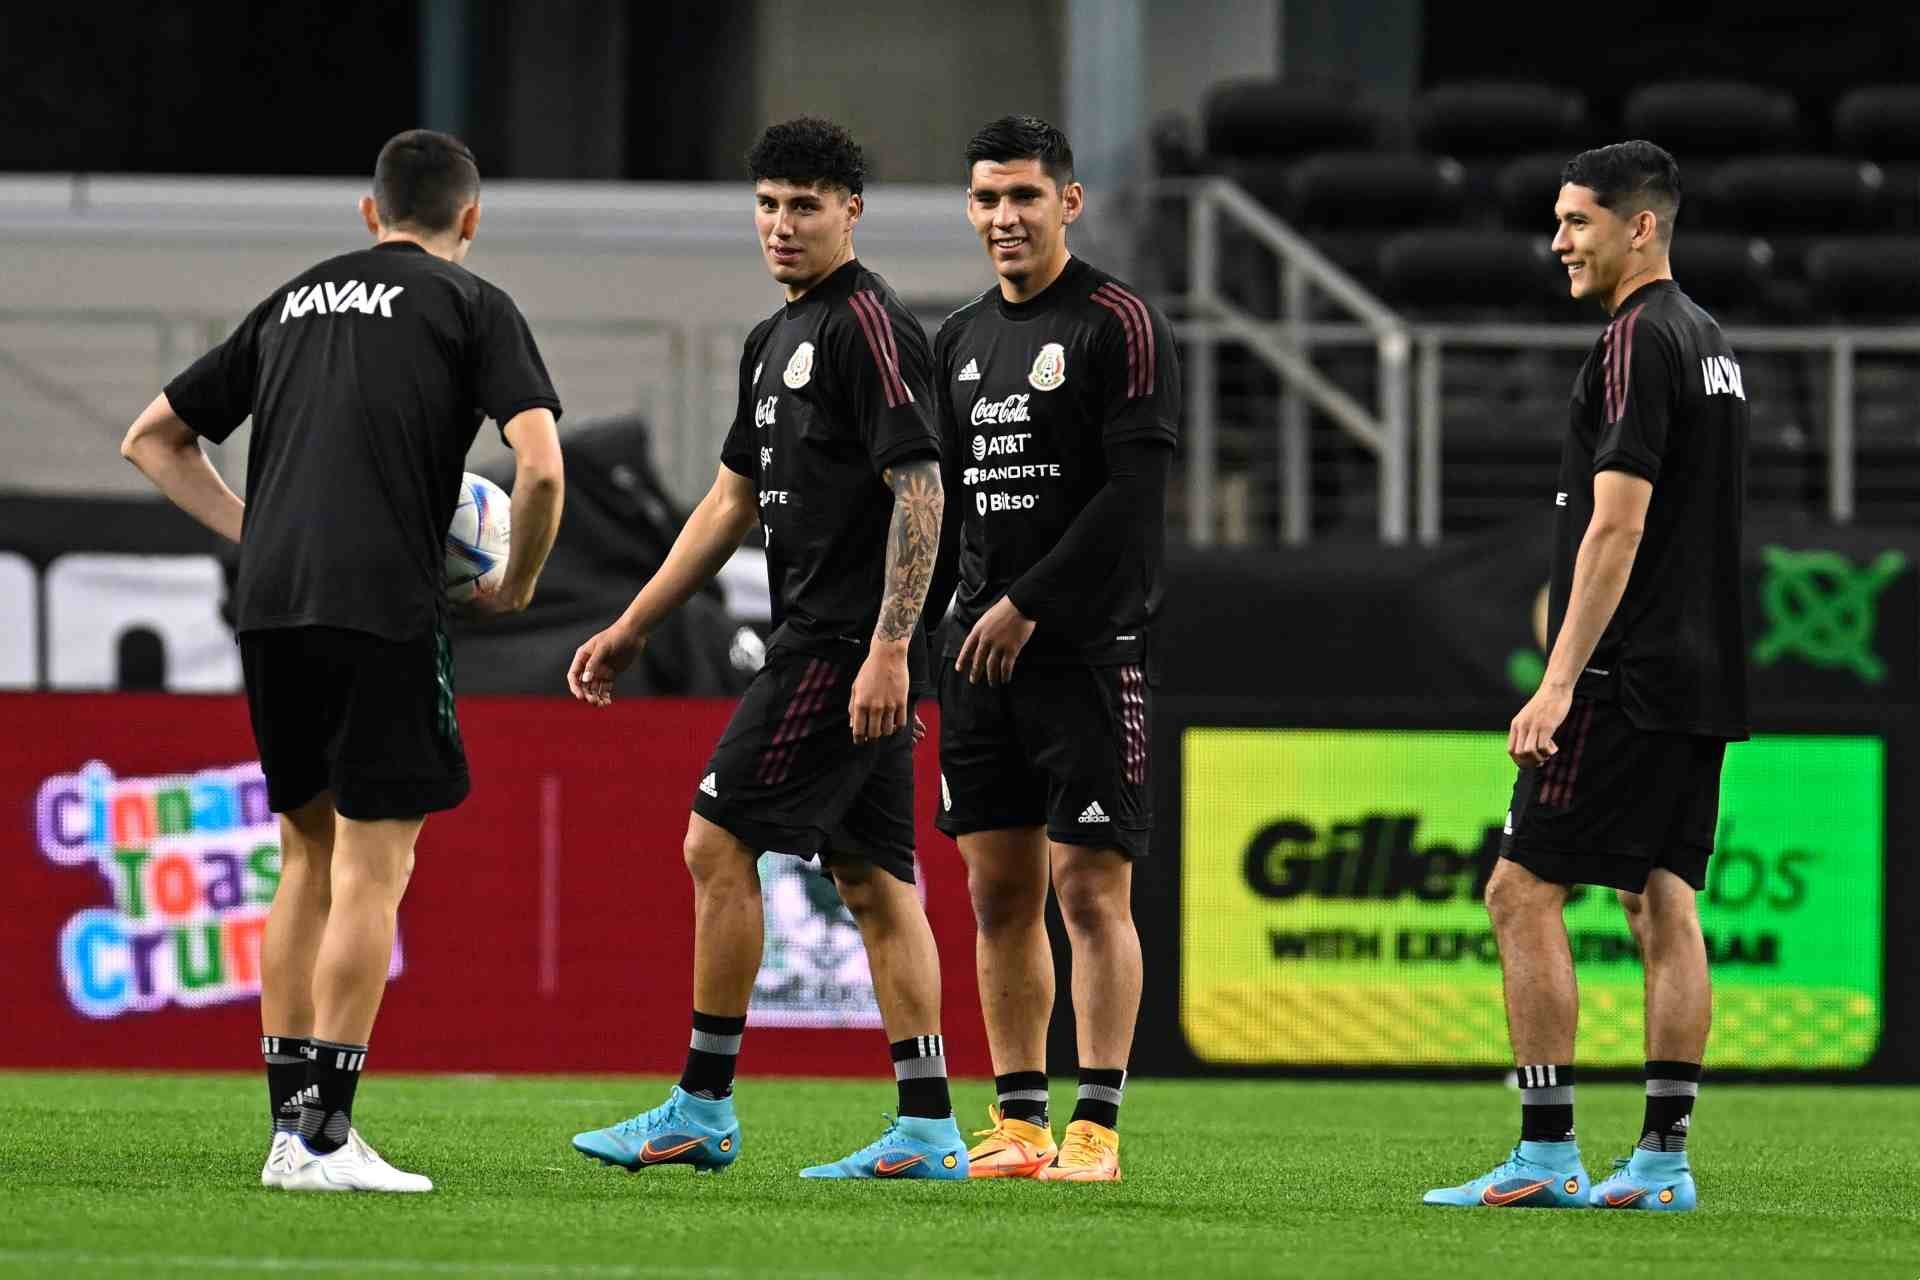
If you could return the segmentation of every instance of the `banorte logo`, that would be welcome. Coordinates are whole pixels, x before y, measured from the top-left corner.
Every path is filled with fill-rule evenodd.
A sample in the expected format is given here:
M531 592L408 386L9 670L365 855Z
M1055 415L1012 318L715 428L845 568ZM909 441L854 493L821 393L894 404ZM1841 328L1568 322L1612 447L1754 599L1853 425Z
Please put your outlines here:
M260 959L266 916L281 874L279 830L258 762L176 776L117 778L105 764L92 760L77 772L49 777L36 789L36 838L43 855L61 866L92 866L108 882L112 905L85 908L69 919L59 934L58 957L69 1001L82 1014L101 1019L173 1006L195 1007L256 996L260 989ZM401 970L398 939L388 976Z

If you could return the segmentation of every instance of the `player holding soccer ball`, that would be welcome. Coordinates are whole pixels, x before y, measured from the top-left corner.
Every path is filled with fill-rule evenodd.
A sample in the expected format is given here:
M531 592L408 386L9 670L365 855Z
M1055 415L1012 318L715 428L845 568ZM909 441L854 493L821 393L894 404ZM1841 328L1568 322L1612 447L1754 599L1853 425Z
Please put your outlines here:
M911 685L925 682L927 658L919 621L938 550L944 500L927 377L928 347L919 325L884 281L854 257L852 234L863 209L864 159L844 128L806 117L767 128L749 154L761 251L787 302L751 332L740 362L738 407L715 480L662 565L618 621L580 646L568 676L574 696L601 707L654 628L722 567L756 523L765 533L775 629L766 658L701 774L683 850L695 891L693 1032L682 1078L663 1105L572 1140L582 1154L633 1170L669 1162L722 1170L741 1154L731 1090L762 946L762 901L756 861L762 851L819 856L861 930L898 1083L899 1117L876 1142L837 1162L804 1170L803 1177L965 1179L967 1156L951 1113L939 1011L939 972L934 940L915 887Z
M314 265L255 307L228 338L167 385L130 428L121 450L180 508L240 547L235 613L249 707L272 809L280 814L282 870L263 940L261 1018L274 1136L262 1183L294 1190L427 1192L429 1179L391 1167L357 1136L351 1112L393 950L396 918L425 814L459 805L469 789L444 626L444 544L467 454L483 417L493 417L516 454L510 557L503 582L465 607L484 615L525 608L558 530L564 480L555 422L561 407L524 319L508 295L462 267L479 225L479 174L472 152L449 135L415 129L384 145L361 214L376 244ZM223 441L252 415L245 505L211 466L198 440Z

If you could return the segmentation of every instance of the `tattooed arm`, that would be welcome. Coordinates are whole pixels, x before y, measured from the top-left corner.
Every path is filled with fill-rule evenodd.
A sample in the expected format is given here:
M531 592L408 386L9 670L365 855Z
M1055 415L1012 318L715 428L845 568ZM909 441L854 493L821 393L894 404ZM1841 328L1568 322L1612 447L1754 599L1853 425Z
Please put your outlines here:
M919 622L939 549L945 497L937 459L911 459L884 470L881 477L893 490L895 499L888 540L882 602L867 659L856 679L849 708L851 732L856 743L885 739L908 723L908 645Z

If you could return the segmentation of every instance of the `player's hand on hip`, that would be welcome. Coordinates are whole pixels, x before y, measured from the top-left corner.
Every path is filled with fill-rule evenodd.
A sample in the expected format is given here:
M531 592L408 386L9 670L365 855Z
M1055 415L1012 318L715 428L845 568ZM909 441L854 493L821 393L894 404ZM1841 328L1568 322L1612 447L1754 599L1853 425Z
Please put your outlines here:
M1009 681L1020 653L1038 625L1024 614L1004 595L977 621L964 642L957 658L955 670L966 675L970 683L979 684L984 678L989 684L1000 685Z
M1567 716L1571 706L1572 686L1551 686L1543 684L1511 722L1507 752L1520 768L1537 768L1558 751L1553 736Z
M900 729L907 721L909 684L906 640L897 642L875 641L853 684L849 707L849 724L854 743L861 744L885 739Z
M631 665L645 647L647 637L643 634L630 634L616 624L596 634L576 650L567 677L569 689L576 698L595 706L608 706L612 700L614 679Z

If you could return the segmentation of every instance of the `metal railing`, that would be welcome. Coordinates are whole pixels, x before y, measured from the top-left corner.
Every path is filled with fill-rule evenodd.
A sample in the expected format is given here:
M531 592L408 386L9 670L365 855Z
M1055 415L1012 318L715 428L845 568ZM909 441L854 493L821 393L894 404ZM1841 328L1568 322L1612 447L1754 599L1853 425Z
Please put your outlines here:
M1382 542L1401 543L1408 537L1409 383L1410 338L1407 323L1335 266L1317 249L1230 180L1211 178L1165 184L1163 192L1189 200L1189 293L1173 326L1186 351L1187 422L1186 509L1188 540L1196 546L1214 543L1217 516L1218 384L1215 354L1222 343L1237 343L1257 355L1282 381L1276 424L1280 464L1282 540L1292 545L1307 542L1311 528L1308 404L1324 413L1374 455L1378 484L1378 532ZM1314 288L1358 321L1357 329L1377 350L1376 408L1370 411L1312 365L1308 310ZM1226 298L1219 287L1221 218L1275 254L1281 303L1280 324L1265 323Z
M1408 537L1408 478L1412 480L1413 533L1422 544L1438 542L1442 528L1442 391L1447 351L1585 349L1596 341L1599 325L1422 323L1407 319L1376 298L1236 184L1222 177L1166 183L1164 190L1189 201L1189 293L1173 303L1185 317L1173 324L1187 355L1186 499L1189 542L1207 546L1214 541L1218 502L1219 388L1215 355L1221 343L1237 343L1259 356L1282 381L1277 410L1281 541L1297 545L1310 539L1310 461L1307 445L1307 405L1312 404L1373 453L1378 466L1378 533L1382 542L1401 543ZM1734 353L1779 352L1826 356L1826 516L1836 524L1850 524L1857 509L1856 358L1865 355L1920 355L1920 327L1776 326L1741 325L1724 329ZM1279 258L1279 320L1257 319L1221 295L1220 218L1224 217ZM1315 351L1339 347L1376 349L1378 411L1370 413L1313 365ZM1309 286L1318 288L1353 319L1332 322L1308 320Z

